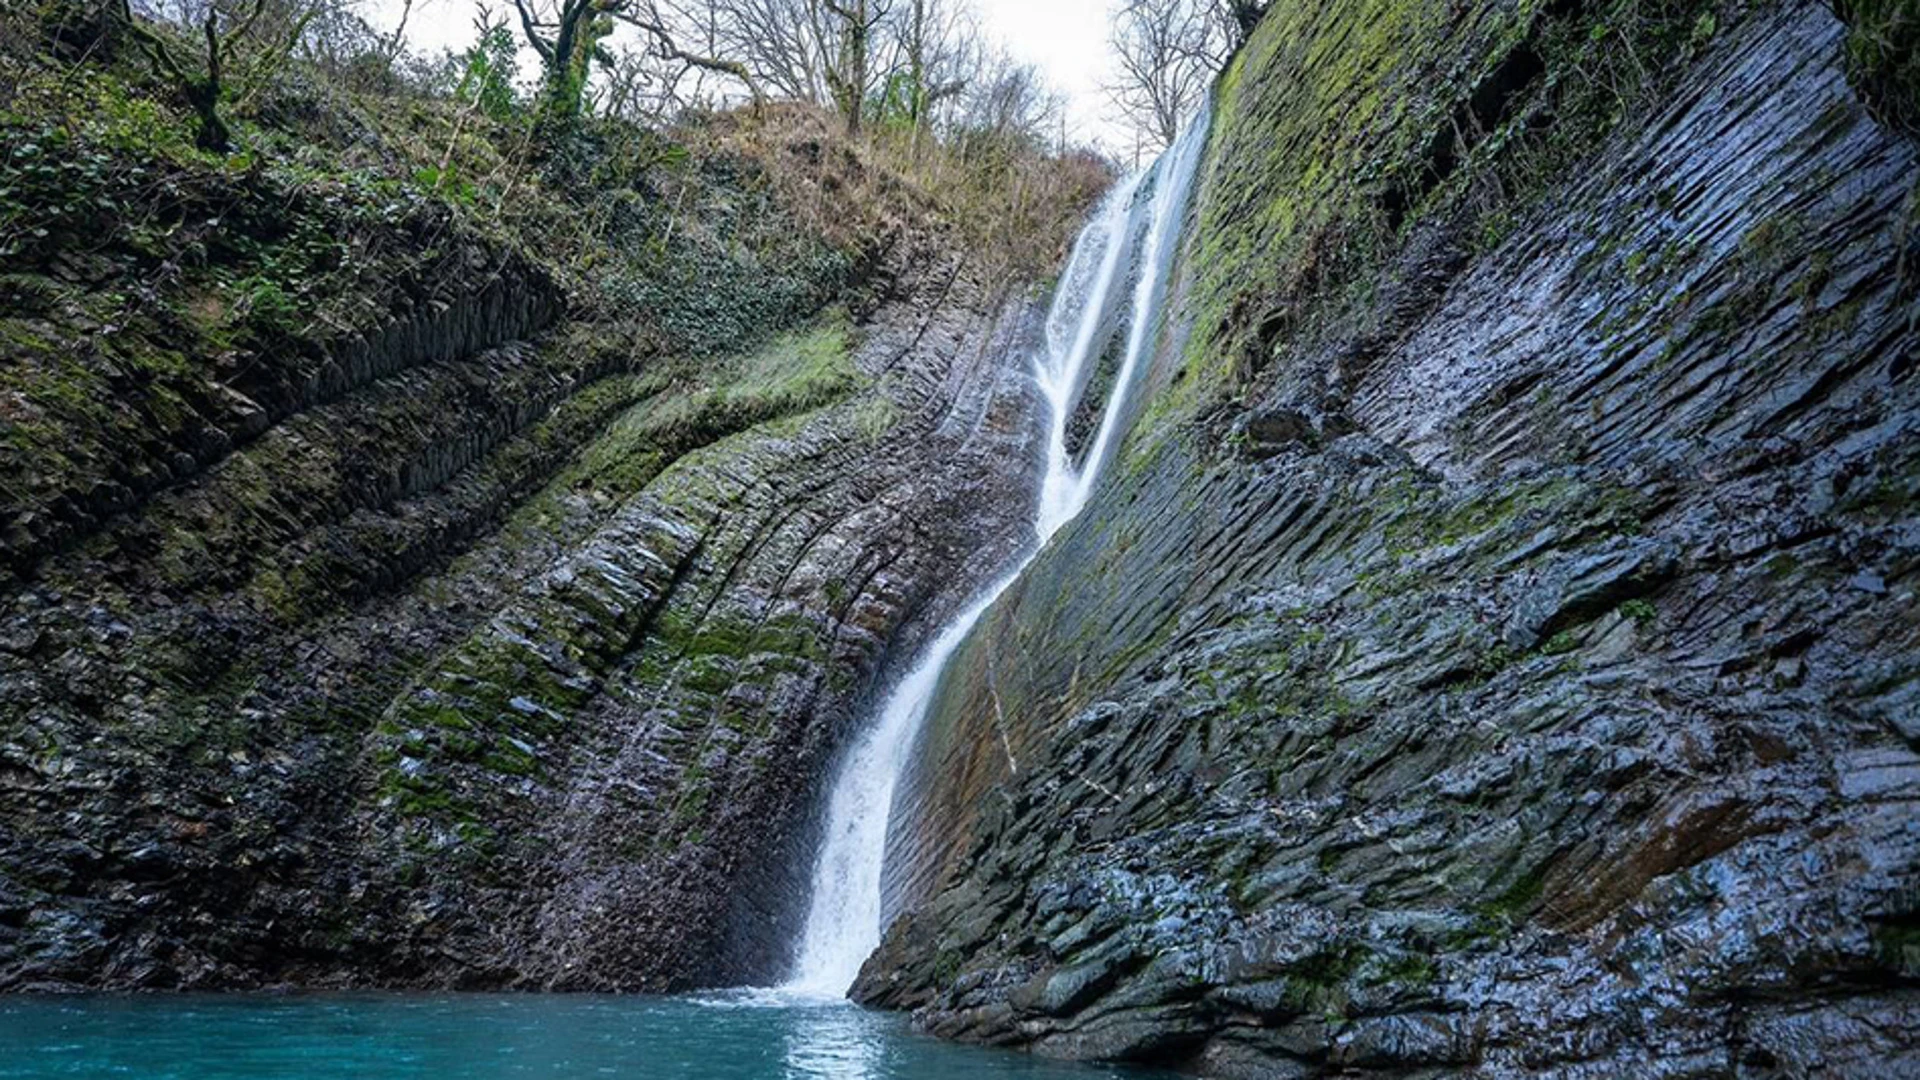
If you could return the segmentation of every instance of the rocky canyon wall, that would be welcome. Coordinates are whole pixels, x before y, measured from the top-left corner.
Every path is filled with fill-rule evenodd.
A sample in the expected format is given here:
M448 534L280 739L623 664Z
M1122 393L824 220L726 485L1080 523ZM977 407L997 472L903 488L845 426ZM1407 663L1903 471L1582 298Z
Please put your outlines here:
M633 178L588 189L574 212L601 222L603 248L564 252L565 282L528 237L568 227L550 220L519 231L351 166L316 135L297 162L237 166L31 129L10 141L48 148L43 244L6 253L5 579L0 621L0 990L232 988L279 984L655 990L776 978L788 958L822 776L885 663L1022 539L1034 412L1024 368L1043 298L972 260L935 206L801 109L692 153L641 132L598 166ZM66 222L45 207L77 190L132 210Z
M858 1000L910 1010L934 1033L1059 1055L1167 1062L1213 1075L1895 1076L1920 1074L1915 899L1920 890L1920 609L1915 603L1920 440L1915 337L1915 147L1878 87L1849 63L1851 27L1817 3L1631 5L1279 0L1224 75L1169 319L1127 443L1092 504L989 615L948 677L894 848L903 917L861 977Z

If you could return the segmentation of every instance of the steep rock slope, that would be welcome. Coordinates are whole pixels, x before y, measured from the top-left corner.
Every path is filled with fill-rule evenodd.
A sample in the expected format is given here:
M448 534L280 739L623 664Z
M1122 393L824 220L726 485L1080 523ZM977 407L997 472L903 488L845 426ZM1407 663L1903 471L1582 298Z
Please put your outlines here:
M1915 602L1920 445L1911 221L1916 149L1847 78L1848 27L1815 3L1613 5L1280 0L1223 77L1181 276L1130 440L1095 500L983 623L944 686L895 850L906 908L856 986L856 998L917 1013L934 1033L1063 1055L1170 1061L1216 1075L1919 1076L1920 609Z
M471 118L404 102L354 114L331 102L269 100L252 153L220 159L187 146L180 121L106 68L74 78L9 68L22 94L9 110L0 274L0 532L0 989L236 987L273 983L650 989L772 978L785 962L818 777L884 662L1017 537L1032 411L1024 370L1035 300L966 256L935 205L803 110L715 120L692 150L643 131L608 146L585 138L508 217L445 176L395 177L392 126L425 130L466 168L499 167ZM556 254L549 236L599 245Z

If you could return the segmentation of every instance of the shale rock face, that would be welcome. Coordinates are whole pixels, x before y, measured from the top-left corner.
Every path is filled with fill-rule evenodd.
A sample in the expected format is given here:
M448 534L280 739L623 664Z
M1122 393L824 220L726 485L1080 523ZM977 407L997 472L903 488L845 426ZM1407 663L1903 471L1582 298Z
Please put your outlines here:
M1920 1076L1920 605L1913 192L1916 151L1848 81L1844 23L1817 4L1598 6L1280 0L1225 75L1175 294L1129 442L1090 505L989 616L947 678L895 848L905 909L855 988L859 1000L916 1012L933 1033L1065 1056L1165 1061L1216 1075Z
M890 181L802 114L762 137L757 159L666 155L638 188L606 194L635 216L681 212L626 304L583 305L524 253L425 200L367 205L364 191L257 170L238 180L78 144L65 149L132 200L168 185L159 215L187 206L170 269L153 267L148 237L106 234L9 252L4 338L6 582L0 600L0 990L350 985L660 989L777 978L799 914L819 782L881 666L1023 538L1034 411L1025 370L1039 298L983 278L925 203L903 189L864 191L887 219L852 240L819 235L795 192L839 200ZM231 289L194 296L193 267L226 267L222 281L329 246L339 234L366 269L334 274L316 326L230 319Z

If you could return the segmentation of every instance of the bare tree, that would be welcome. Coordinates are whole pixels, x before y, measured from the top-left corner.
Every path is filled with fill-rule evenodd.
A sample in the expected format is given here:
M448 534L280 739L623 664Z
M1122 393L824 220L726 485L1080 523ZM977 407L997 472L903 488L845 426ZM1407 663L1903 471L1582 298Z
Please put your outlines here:
M737 97L743 88L758 102L763 95L760 82L740 60L727 56L718 39L719 19L711 3L690 4L685 12L657 0L652 0L637 47L617 49L614 63L607 68L599 96L602 112L643 121L679 113L691 107L717 104Z
M872 114L912 127L916 148L922 133L938 126L941 113L956 108L962 93L975 83L986 56L969 0L598 0L614 19L642 31L643 51L609 56L602 61L607 80L594 95L605 106L632 110L643 98L663 108L702 100L776 97L809 101L833 108L856 135ZM563 25L555 14L533 14L535 32ZM569 0L515 0L519 5L565 3Z
M950 0L911 0L894 29L898 44L900 70L892 81L901 88L896 106L912 129L916 152L924 132L933 125L938 110L944 103L958 98L977 77L985 56L977 23L970 8Z
M396 25L387 39L382 51L386 63L390 66L398 59L405 47L405 32L413 10L414 0L402 0L402 4Z
M664 74L651 56L643 50L619 49L614 52L612 63L604 67L602 81L588 91L595 113L642 122L671 111L678 98L677 82Z
M1111 42L1118 60L1119 79L1108 87L1109 97L1126 123L1154 148L1171 145L1186 114L1198 104L1227 50L1218 32L1220 25L1214 18L1214 0L1122 0L1113 17Z
M120 0L114 14L158 75L173 81L196 116L196 144L203 149L223 152L231 146L232 132L219 112L223 96L228 91L228 77L244 45L259 45L265 57L283 56L290 51L311 18L312 9L292 11L289 28L269 41L255 42L256 31L268 9L267 0L254 0L231 14L216 2L192 12L205 48L200 64L180 61L167 41L136 16L127 0ZM190 10L183 6L179 10L183 16Z
M744 65L769 95L824 104L829 100L824 76L830 44L824 39L825 25L819 16L819 0L667 0L666 21L678 27L698 27L712 55L725 57Z
M988 53L971 88L966 94L952 133L965 143L1002 146L1015 143L1042 145L1048 141L1048 134L1065 109L1060 98L1049 88L1035 66L1015 62L1003 52Z
M860 131L874 87L891 72L897 41L891 33L896 0L665 0L644 28L664 42L695 28L710 43L709 70L726 72L758 96L763 93L830 105L842 115L850 132Z
M677 83L681 75L690 70L706 71L731 77L744 86L757 106L763 99L761 88L748 66L741 61L707 53L693 52L681 47L672 19L674 9L662 10L655 0L645 0L641 4L621 10L621 20L645 32L651 43L652 55L661 62L680 66L680 72L669 77L669 86Z
M825 68L825 80L834 104L843 117L849 134L859 135L869 93L874 86L876 32L891 10L893 0L819 0L818 12L826 24L820 37L833 45Z

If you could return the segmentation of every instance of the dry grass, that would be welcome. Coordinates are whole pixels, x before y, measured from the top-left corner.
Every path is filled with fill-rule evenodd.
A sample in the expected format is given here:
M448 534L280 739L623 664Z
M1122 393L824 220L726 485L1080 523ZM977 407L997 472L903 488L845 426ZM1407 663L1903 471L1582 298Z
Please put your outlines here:
M1114 180L1110 164L1086 153L1055 154L1017 139L974 141L963 147L907 132L872 131L850 141L838 119L824 109L796 103L781 103L714 116L681 135L697 146L704 134L712 146L778 165L769 171L781 197L824 234L844 239L891 235L910 224L932 220L951 232L951 239L993 282L1044 281L1056 273L1091 204Z

